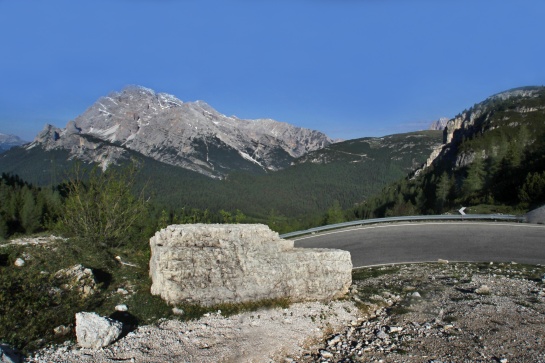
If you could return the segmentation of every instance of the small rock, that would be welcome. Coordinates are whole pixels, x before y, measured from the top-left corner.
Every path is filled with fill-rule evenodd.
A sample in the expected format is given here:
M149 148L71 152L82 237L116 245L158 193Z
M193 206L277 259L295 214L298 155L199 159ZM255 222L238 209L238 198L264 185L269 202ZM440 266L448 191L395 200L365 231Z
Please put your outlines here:
M332 338L327 341L328 346L333 346L337 344L337 343L341 341L341 337L340 335L336 335L336 336Z
M60 325L53 329L55 336L56 337L60 337L65 336L71 333L71 327L63 325Z
M119 312L124 312L128 311L128 309L127 305L123 304L122 304L115 306L115 310Z
M184 315L184 311L185 310L181 309L175 307L172 309L172 313L175 315L179 315L178 316Z
M482 285L482 286L476 289L475 292L476 293L480 295L487 295L491 293L490 288L486 285Z
M332 353L326 350L320 350L320 354L323 358L328 359L330 359L334 357Z
M122 288L118 288L117 291L118 294L124 295L128 295L129 293L128 291Z
M380 330L376 333L377 338L382 339L387 339L389 336L384 331Z
M23 259L19 258L18 257L14 263L15 266L20 267L24 266L25 265L25 261Z
M414 298L421 298L421 294L420 296L419 292L415 292L417 291L414 292L410 295Z
M438 259L437 262L441 264L448 264L449 262L448 260L440 259Z
M400 332L403 330L403 327L393 326L388 326L387 329L389 333L393 333Z

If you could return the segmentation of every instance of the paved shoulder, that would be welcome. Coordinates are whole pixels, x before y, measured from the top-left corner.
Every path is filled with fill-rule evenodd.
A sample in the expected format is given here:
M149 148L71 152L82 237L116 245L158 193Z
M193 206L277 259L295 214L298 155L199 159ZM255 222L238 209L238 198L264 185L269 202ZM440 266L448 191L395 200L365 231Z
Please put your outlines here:
M515 261L520 263L545 264L545 226L524 224L505 223L457 222L447 223L403 223L363 227L336 231L304 237L295 240L295 247L324 248L336 248L351 251L353 266L366 266L380 264L434 261L440 258L455 261Z

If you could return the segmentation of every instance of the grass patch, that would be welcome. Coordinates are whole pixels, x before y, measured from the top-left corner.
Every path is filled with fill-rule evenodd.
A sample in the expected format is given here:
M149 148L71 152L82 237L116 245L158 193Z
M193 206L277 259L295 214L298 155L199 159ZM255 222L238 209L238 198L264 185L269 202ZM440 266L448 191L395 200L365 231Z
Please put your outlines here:
M364 280L371 278L375 278L383 275L392 274L399 272L400 268L398 267L373 267L369 268L363 268L352 271L352 277L353 281Z

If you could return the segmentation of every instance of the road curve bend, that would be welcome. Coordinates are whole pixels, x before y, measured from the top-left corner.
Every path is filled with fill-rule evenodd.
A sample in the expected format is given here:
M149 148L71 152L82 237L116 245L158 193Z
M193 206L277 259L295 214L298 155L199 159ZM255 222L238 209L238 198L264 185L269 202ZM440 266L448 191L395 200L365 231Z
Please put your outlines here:
M426 262L442 259L453 261L478 261L511 262L535 264L545 264L545 226L519 223L469 222L428 222L426 223L399 223L369 226L332 231L294 239L295 247L310 248L335 248L350 251L352 258L353 266L358 267L384 264Z

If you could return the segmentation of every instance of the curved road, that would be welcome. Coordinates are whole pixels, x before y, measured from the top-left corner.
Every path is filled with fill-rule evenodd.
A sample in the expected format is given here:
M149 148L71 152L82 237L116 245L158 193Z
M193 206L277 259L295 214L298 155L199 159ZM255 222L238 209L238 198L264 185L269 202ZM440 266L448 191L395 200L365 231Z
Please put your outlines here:
M484 222L463 222L431 223L404 223L361 227L317 234L294 239L296 247L333 248L351 251L353 267L395 263L436 261L442 259L453 261L482 261L513 262L535 264L545 264L545 225Z

